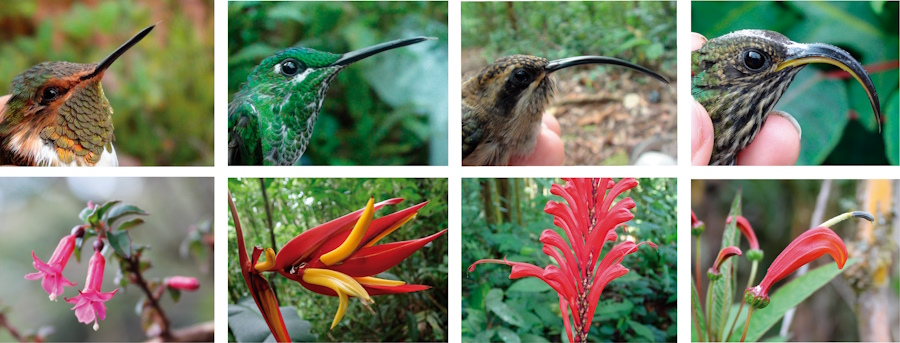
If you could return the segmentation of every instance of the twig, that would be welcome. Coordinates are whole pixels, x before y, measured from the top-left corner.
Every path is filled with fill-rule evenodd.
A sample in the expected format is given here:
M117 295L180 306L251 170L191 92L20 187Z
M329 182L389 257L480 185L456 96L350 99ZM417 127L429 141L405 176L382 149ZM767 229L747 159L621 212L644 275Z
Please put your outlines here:
M0 327L7 329L10 333L17 341L22 342L26 342L24 338L19 333L19 332L8 323L5 313L0 312Z
M145 294L151 306L157 313L162 320L161 330L158 337L164 341L171 341L173 338L169 327L170 323L164 311L160 305L157 298L143 277L139 267L140 264L137 255L132 255L131 257L123 260L128 264L128 270L133 276L133 282L139 286Z

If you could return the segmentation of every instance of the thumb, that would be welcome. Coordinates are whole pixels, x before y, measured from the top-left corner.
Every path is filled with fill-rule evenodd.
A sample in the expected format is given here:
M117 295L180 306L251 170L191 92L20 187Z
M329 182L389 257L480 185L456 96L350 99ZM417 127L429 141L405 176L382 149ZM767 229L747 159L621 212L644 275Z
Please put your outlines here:
M691 131L691 159L692 165L708 165L710 160L714 142L712 121L706 111L698 102L694 101L694 105L692 110Z

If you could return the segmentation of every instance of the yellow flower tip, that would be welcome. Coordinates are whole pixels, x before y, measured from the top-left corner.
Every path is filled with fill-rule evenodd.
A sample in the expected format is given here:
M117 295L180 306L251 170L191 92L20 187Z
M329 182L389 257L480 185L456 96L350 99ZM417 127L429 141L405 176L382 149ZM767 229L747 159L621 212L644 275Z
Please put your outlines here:
M349 301L347 295L339 290L336 290L340 300L338 308L330 328L331 331L338 324L346 312L348 305Z
M371 197L358 221L345 241L341 245L330 252L324 254L320 257L320 261L327 266L331 266L344 260L357 250L362 239L372 220L374 212L374 197Z
M335 271L327 269L309 268L305 270L303 277L304 282L330 288L337 293L343 292L348 295L371 301L371 298L363 286L353 278L348 275Z
M380 240L396 230L400 227L416 217L418 212L414 212L409 215L405 217L391 226L387 229L383 231L373 239L368 242L365 246L366 247L372 246Z
M261 272L265 271L269 271L273 269L275 264L275 254L273 248L265 248L265 256L266 260L263 262L258 262L254 267L255 270Z
M355 277L354 279L358 282L363 285L382 286L392 286L390 287L405 285L405 281L382 279L373 277L369 276L370 277Z

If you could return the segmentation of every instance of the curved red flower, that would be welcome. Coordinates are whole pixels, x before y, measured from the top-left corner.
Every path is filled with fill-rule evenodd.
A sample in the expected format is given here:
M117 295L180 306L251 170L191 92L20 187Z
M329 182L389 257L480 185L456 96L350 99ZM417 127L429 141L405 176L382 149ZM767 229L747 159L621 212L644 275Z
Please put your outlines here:
M702 234L705 228L705 226L704 222L699 220L697 216L695 214L693 210L691 210L691 229L692 235L696 236Z
M641 244L656 245L647 241L639 244L627 240L612 247L600 261L601 251L606 242L618 240L615 229L634 217L630 210L636 206L630 196L615 203L616 197L637 185L637 180L627 177L616 184L610 179L566 179L565 185L552 184L551 193L564 198L564 203L551 201L546 204L545 212L554 216L554 224L563 230L566 239L552 229L544 230L540 237L543 253L554 259L558 265L549 265L542 268L528 263L514 262L506 260L486 259L478 260L467 269L473 272L476 265L484 263L506 264L512 267L509 278L536 277L545 282L559 294L559 304L567 334L570 342L585 342L600 295L609 282L627 273L628 269L620 265L624 256L635 252ZM569 316L571 311L571 326Z
M759 244L756 236L754 231L746 218L742 216L737 216L736 225L738 229L745 237L748 241L751 250L759 250ZM733 220L732 216L728 216L726 220L726 224L731 224Z
M759 285L747 289L744 294L747 302L761 309L769 304L769 290L774 284L792 273L802 266L826 254L830 255L836 261L838 268L842 269L848 258L848 252L842 239L831 230L825 227L816 227L805 232L792 241L776 258L768 269L766 274Z
M733 256L741 256L742 254L741 250L735 246L731 246L724 248L720 251L714 264L708 271L709 279L718 279L721 275L720 268L723 263L729 258Z

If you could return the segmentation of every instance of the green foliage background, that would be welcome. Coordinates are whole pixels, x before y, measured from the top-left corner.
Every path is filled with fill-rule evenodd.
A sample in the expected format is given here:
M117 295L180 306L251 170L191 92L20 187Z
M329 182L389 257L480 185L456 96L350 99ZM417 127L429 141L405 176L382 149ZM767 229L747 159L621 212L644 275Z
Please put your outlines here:
M461 8L462 44L463 48L483 47L485 58L491 61L497 57L514 54L528 54L554 59L583 55L601 55L623 59L661 71L668 76L675 75L676 49L676 7L674 1L638 1L626 2L604 1L574 1L570 2L463 2Z
M619 199L629 196L636 202L635 218L628 223L628 233L638 241L651 241L660 246L658 250L643 248L625 258L622 264L631 272L607 284L600 299L589 336L590 341L675 341L677 333L676 298L676 181L672 179L639 179L639 186L621 195ZM559 310L558 297L548 286L532 278L509 280L510 267L485 263L463 278L463 311L462 326L463 342L555 342L568 340ZM467 267L477 260L488 258L513 260L543 266L553 262L541 252L542 244L537 240L544 229L551 228L564 235L553 223L553 217L543 211L546 202L564 200L548 192L552 184L564 182L557 179L524 179L520 204L523 226L509 222L490 227L486 223L479 179L463 179L462 184L462 264ZM493 179L488 182L495 188L497 183L511 181L506 179ZM506 200L494 198L498 208ZM621 229L616 231L621 239L624 235ZM604 253L614 245L606 244Z
M799 164L899 164L900 160L898 156L900 121L900 99L898 68L898 2L873 1L869 2L695 2L692 6L692 30L710 39L739 29L763 29L777 31L794 41L804 43L828 43L846 50L865 66L889 62L890 68L870 75L878 94L885 119L882 131L878 132L870 103L862 86L854 79L825 79L823 73L838 70L834 66L811 64L797 76L776 107L789 113L797 119L803 129Z
M46 61L67 61L79 63L97 63L143 28L158 22L153 31L112 65L102 81L105 93L114 109L115 145L121 164L162 165L211 165L213 158L213 0L197 1L99 1L94 6L76 2L0 1L0 54L0 95L9 93L8 85L14 77L34 65Z
M345 316L334 330L328 331L339 302L337 298L324 296L307 290L297 283L279 276L270 277L281 306L295 306L300 318L310 321L319 341L447 341L448 267L448 236L449 232L413 254L398 265L385 273L412 284L425 284L433 287L422 292L374 297L374 316L355 300L351 301ZM378 201L396 197L405 198L401 204L386 206L375 214L376 218L425 201L430 202L420 210L416 218L385 238L385 242L416 239L435 233L448 227L447 179L264 179L265 185L273 216L275 241L279 248L291 239L306 230L361 208L372 195ZM247 246L271 247L262 197L260 179L229 179L229 189L233 195L243 227ZM249 295L238 265L236 234L229 214L229 262L228 267L229 305Z
M237 92L251 71L265 58L280 50L294 46L302 46L335 53L343 53L403 37L432 36L439 39L383 53L353 64L340 73L331 86L316 125L309 148L304 155L303 164L360 165L447 164L448 62L447 37L447 2L229 2L228 48L229 54L229 99Z

